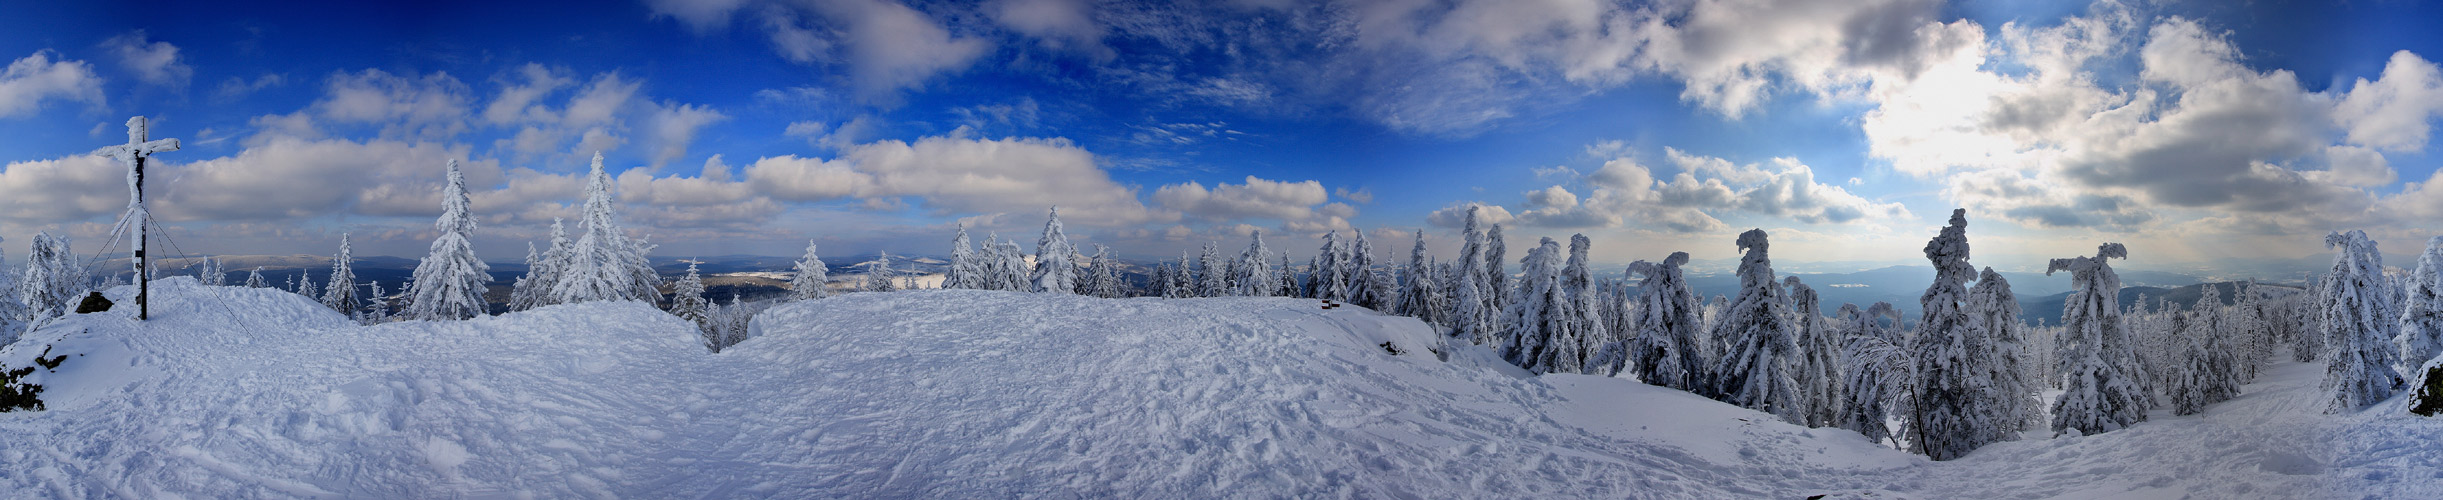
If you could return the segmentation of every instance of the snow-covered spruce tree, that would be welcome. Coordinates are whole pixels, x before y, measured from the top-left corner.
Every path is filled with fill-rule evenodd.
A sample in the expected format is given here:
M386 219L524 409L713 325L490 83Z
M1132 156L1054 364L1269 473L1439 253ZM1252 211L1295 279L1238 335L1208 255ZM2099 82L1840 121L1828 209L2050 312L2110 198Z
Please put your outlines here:
M2052 259L2046 273L2070 271L2073 290L2065 301L2062 332L2057 340L2058 372L2064 392L2052 403L2052 429L2057 435L2073 430L2088 435L2115 430L2146 420L2146 411L2152 406L2150 385L2139 363L2118 307L2119 278L2106 259L2128 257L2127 250L2120 243L2103 243L2094 256Z
M439 234L431 245L428 254L415 269L410 289L407 316L412 319L425 320L464 319L486 314L488 306L483 294L491 280L488 264L479 259L472 250L470 238L478 226L472 215L464 178L454 159L447 164L447 181L442 192L443 211L436 223Z
M989 233L987 239L979 246L976 258L979 262L974 267L979 273L976 282L978 289L989 290L1009 290L1008 281L1003 278L1008 275L1009 259L1005 258L997 232Z
M1478 230L1478 206L1470 206L1464 222L1462 250L1451 285L1453 290L1450 296L1452 303L1451 313L1448 319L1452 338L1475 344L1482 344L1492 340L1498 331L1496 327L1500 310L1493 307L1494 303L1488 296L1493 292L1486 281L1487 267L1484 253L1486 236Z
M1491 311L1500 311L1505 310L1510 300L1513 287L1506 269L1506 246L1501 224L1493 224L1486 234L1484 272L1483 278L1486 293L1484 297ZM1501 326L1495 323L1494 328Z
M1837 314L1843 330L1843 391L1846 398L1840 426L1860 433L1873 442L1882 443L1893 438L1888 422L1891 415L1911 413L1915 380L1913 360L1905 346L1908 342L1900 326L1900 313L1889 303L1879 302L1862 311L1853 304L1844 304Z
M299 280L295 290L298 294L319 302L321 299L321 293L310 274L310 270L301 270Z
M1981 411L1986 415L1982 419L2002 423L1993 430L1999 433L1990 437L1995 440L2009 439L2012 434L2042 425L2043 409L2039 400L2041 378L2036 376L2038 363L2033 359L2025 327L2020 318L2021 308L2007 279L1988 266L1981 273L1969 293L1964 309L1969 316L1970 327L1979 332L1991 346L1994 354L1991 363L1978 367L1987 373L1985 379L1991 381L1992 402Z
M2316 301L2325 296L2325 280L2309 280L2309 285L2304 294L2308 303L2301 305L2297 312L2304 312L2293 317L2292 323L2295 334L2290 336L2293 359L2298 362L2311 362L2323 357L2327 346L2324 331L2325 316L2318 308L2320 304Z
M1089 258L1089 264L1077 294L1103 298L1118 298L1123 296L1122 284L1115 268L1116 263L1108 256L1108 247L1097 244L1095 254Z
M1995 359L1993 347L1965 309L1969 281L1979 277L1975 268L1969 264L1970 246L1965 235L1965 209L1955 209L1946 227L1924 247L1923 252L1936 271L1934 281L1921 296L1921 314L1910 355L1917 380L1912 412L1902 423L1914 451L1938 460L1958 458L2005 435L2009 423L1991 418L1999 392L1990 378Z
M1716 330L1729 304L1729 297L1718 293L1714 298L1706 302L1700 310L1700 321L1705 331L1712 332ZM1722 347L1729 339L1707 337L1707 342L1716 344L1717 347ZM1727 348L1715 350L1717 352L1727 352Z
M2352 412L2388 398L2399 388L2403 380L2395 369L2398 350L2391 341L2402 316L2396 312L2393 290L2384 279L2382 262L2376 244L2361 231L2353 230L2347 233L2332 233L2325 238L2327 246L2338 250L2332 268L2320 281L2320 294L2317 299L2324 330L2327 371L2322 387L2331 394L2326 410L2330 413Z
M565 263L558 270L562 275L553 288L551 295L555 303L628 300L658 301L660 279L645 258L653 245L629 238L617 223L610 176L603 170L601 153L595 153L585 192L584 215L579 224L582 233L570 247Z
M2202 339L2209 357L2208 369L2204 373L2209 376L2203 385L2205 400L2209 404L2230 400L2238 396L2243 381L2244 361L2243 347L2236 343L2241 338L2235 333L2238 329L2224 320L2229 317L2224 313L2231 307L2223 301L2224 294L2216 293L2223 286L2207 285L2208 295L2202 300L2211 301L2211 306L2199 308L2197 322L2204 326L2197 336Z
M1297 296L1297 292L1300 287L1297 276L1293 269L1287 252L1281 252L1275 274L1278 279L1272 296L1285 297L1292 297Z
M1190 298L1196 296L1191 268L1183 267L1185 260L1184 256L1179 262L1170 263L1165 266L1169 271L1165 288L1157 289L1163 292L1162 296L1168 298Z
M1545 238L1523 258L1519 297L1504 314L1506 328L1499 350L1504 359L1533 373L1575 373L1581 371L1582 356L1576 352L1581 332L1573 310L1575 306L1562 282L1562 248L1550 238Z
M2222 340L2231 330L2219 324L2219 301L2212 285L2208 285L2206 294L2191 312L2179 316L2175 355L2170 361L2174 366L2164 390L2176 415L2190 415L2198 413L2207 405L2227 400L2238 395L2238 368L2232 364L2237 359Z
M200 258L198 279L200 284L204 286L224 286L226 282L226 275L218 259L210 257Z
M33 238L23 273L16 280L16 298L22 304L20 322L31 323L37 320L67 314L73 311L85 290L88 279L85 268L79 265L67 239L40 232Z
M860 264L864 269L864 273L861 291L870 292L890 292L898 290L895 271L890 267L891 258L887 251L880 253L877 259ZM1064 288L1059 293L1071 293L1071 290Z
M1017 243L1005 240L999 243L995 249L1002 261L996 290L1032 292L1034 285L1029 279L1032 270L1023 251Z
M1274 275L1275 271L1268 260L1270 253L1263 240L1260 231L1251 231L1249 247L1243 252L1231 270L1237 275L1232 281L1235 285L1234 295L1257 297L1272 296L1278 280Z
M1203 246L1196 262L1197 266L1195 285L1196 297L1219 297L1229 295L1229 279L1227 275L1228 269L1215 243L1209 241Z
M248 288L266 288L268 285L262 274L262 267L259 266L250 271L247 279L243 285Z
M1840 364L1841 343L1839 333L1826 322L1820 311L1820 295L1796 276L1788 276L1784 280L1793 315L1796 319L1793 323L1800 352L1797 374L1800 385L1802 403L1806 405L1801 424L1810 427L1831 427L1838 424L1844 401Z
M668 311L672 314L696 325L704 339L706 345L709 350L718 343L718 333L711 323L710 304L704 296L705 288L700 276L696 262L690 262L688 270L673 286L673 293Z
M1073 262L1076 251L1067 238L1057 213L1057 207L1052 207L1045 228L1036 248L1034 272L1031 281L1036 292L1072 293L1077 279L1077 269Z
M817 254L817 244L810 240L803 256L794 263L794 270L790 282L791 300L808 300L828 297L830 293L827 286L829 280L827 266Z
M573 241L569 239L562 219L555 217L550 231L548 247L538 257L529 257L527 274L520 278L518 288L512 293L511 306L512 310L527 310L555 303L554 289L563 275L561 270L566 267ZM533 254L530 243L530 255Z
M2405 306L2399 319L2397 344L2400 354L2398 369L2413 376L2422 373L2419 369L2443 351L2443 236L2433 237L2420 257L2410 285L2406 290Z
M343 233L342 242L333 262L333 270L321 298L322 304L344 315L355 317L361 302L351 265L352 257L349 234Z
M1570 320L1576 323L1577 332L1575 345L1569 346L1578 360L1576 373L1596 373L1589 362L1604 346L1618 344L1616 334L1602 318L1602 296L1595 286L1590 265L1591 240L1581 233L1572 235L1568 249L1568 256L1561 270L1561 285L1572 306Z
M1171 266L1169 262L1157 261L1152 272L1149 276L1143 296L1164 297L1168 298L1173 296L1174 291L1170 288Z
M965 226L960 225L953 240L950 262L945 274L942 289L980 289L981 263L973 250Z
M1442 316L1444 301L1440 293L1441 288L1435 278L1436 273L1429 263L1424 243L1423 230L1418 230L1409 262L1402 270L1402 284L1394 299L1391 310L1393 314L1416 318L1430 325L1441 326L1445 320Z
M2267 318L2262 295L2263 291L2252 277L2249 281L2241 283L2236 302L2228 312L2225 324L2241 330L2245 343L2241 350L2244 361L2242 365L2242 384L2253 381L2263 366L2271 361L2275 342L2275 332Z
M360 314L360 323L370 325L388 322L392 315L386 290L385 290L377 280L368 282L370 293L367 297L364 310Z
M1769 245L1766 233L1759 228L1740 234L1736 244L1745 253L1737 271L1741 281L1739 296L1725 310L1725 317L1717 325L1715 336L1729 342L1723 370L1716 374L1712 390L1725 402L1772 413L1786 421L1799 423L1804 405L1800 403L1796 379L1797 344L1788 322L1787 302L1781 298L1779 283L1775 280L1767 252Z
M1374 250L1363 231L1353 230L1354 239L1348 258L1344 263L1347 269L1343 274L1347 276L1348 299L1352 304L1377 311L1388 310L1393 293L1376 274L1373 255Z
M1638 306L1633 309L1636 335L1629 343L1628 352L1638 379L1648 384L1696 393L1710 380L1716 357L1703 337L1707 334L1700 328L1698 316L1699 300L1690 287L1681 268L1690 258L1685 252L1674 252L1658 263L1640 260L1631 264L1627 272L1630 277L1645 276L1639 287ZM1605 366L1607 372L1617 373L1621 365Z
M1349 291L1351 280L1348 248L1339 238L1336 230L1327 232L1319 249L1310 276L1309 287L1314 290L1308 294L1313 298L1336 301L1349 301Z

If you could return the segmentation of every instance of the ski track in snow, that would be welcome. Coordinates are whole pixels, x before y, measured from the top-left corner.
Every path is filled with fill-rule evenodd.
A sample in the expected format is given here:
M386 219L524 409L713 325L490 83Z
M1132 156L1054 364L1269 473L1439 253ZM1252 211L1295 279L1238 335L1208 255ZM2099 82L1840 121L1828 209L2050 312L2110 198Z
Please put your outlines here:
M461 322L401 322L361 328L297 295L269 289L206 288L180 277L156 283L155 320L141 324L112 313L76 316L35 334L71 360L45 379L50 412L0 413L0 498L870 498L879 497L1792 498L1825 493L1833 498L2443 498L2443 423L2406 415L2399 399L2353 415L2320 415L2319 365L2277 363L2238 398L2185 418L2158 411L2149 422L2103 435L1999 442L1952 462L1934 462L1872 444L1850 431L1793 427L1767 415L1624 379L1579 375L1529 376L1481 348L1463 347L1436 361L1434 334L1418 321L1296 299L1099 299L1062 295L932 290L849 295L776 307L755 320L756 337L717 355L703 352L690 324L638 303L586 303ZM9 349L0 360L21 367L35 354Z

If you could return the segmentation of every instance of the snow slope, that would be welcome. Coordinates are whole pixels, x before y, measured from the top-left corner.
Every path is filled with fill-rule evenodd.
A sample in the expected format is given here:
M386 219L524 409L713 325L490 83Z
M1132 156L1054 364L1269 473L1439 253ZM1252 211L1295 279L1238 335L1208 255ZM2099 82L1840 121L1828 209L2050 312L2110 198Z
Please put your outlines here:
M45 379L50 412L0 413L0 498L461 497L488 498L1123 497L1560 497L1721 498L1831 496L1854 498L2202 498L2443 497L2443 426L2384 406L2350 417L2315 414L2317 366L2282 364L2240 398L2191 417L2168 417L2105 435L2001 443L1940 464L1870 444L1851 431L1796 428L1755 412L1621 379L1574 375L1531 377L1477 348L1457 348L1447 363L1427 352L1436 337L1414 320L1296 299L1121 299L961 290L855 294L776 307L756 320L757 336L717 355L702 352L688 324L638 303L564 305L466 322L406 322L359 328L293 293L203 286L181 277L156 283L155 320L140 324L114 312L74 317L35 334L71 360ZM22 343L0 352L0 362L22 367L31 356Z

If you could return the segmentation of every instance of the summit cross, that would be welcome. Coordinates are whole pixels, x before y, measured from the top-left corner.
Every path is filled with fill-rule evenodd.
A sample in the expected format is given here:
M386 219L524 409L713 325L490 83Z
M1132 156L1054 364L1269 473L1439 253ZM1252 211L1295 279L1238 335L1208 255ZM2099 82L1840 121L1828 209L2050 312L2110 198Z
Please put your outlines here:
M149 265L146 252L146 227L150 220L142 194L144 168L147 158L157 153L180 150L180 142L176 139L148 140L149 130L148 120L137 115L126 122L128 129L128 143L96 149L92 155L113 158L129 166L129 172L127 177L130 193L127 219L133 228L134 236L130 241L131 261L139 288L137 300L139 306L138 320L149 318Z

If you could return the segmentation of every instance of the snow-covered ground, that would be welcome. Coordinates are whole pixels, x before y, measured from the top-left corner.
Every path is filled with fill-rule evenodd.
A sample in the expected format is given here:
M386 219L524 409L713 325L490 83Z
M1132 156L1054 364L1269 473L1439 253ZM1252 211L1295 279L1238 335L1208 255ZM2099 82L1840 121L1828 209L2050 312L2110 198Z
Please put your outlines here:
M1477 348L1457 348L1447 363L1427 351L1436 338L1417 321L1297 299L1120 299L955 290L862 293L776 307L757 320L758 336L719 354L705 354L688 324L638 303L564 305L472 321L355 326L299 296L273 290L199 286L184 277L158 282L154 321L137 323L121 311L74 317L30 336L70 359L55 373L41 374L50 411L0 413L0 498L510 497L515 498L947 497L1321 497L1936 498L2443 498L2443 422L2404 415L2397 400L2356 415L2322 416L2315 365L2278 364L2239 398L2186 418L2161 414L2131 429L2094 436L2006 442L1939 464L1874 445L1848 431L1791 427L1767 415L1623 379L1573 375L1531 377ZM28 365L25 341L0 352L0 363Z

